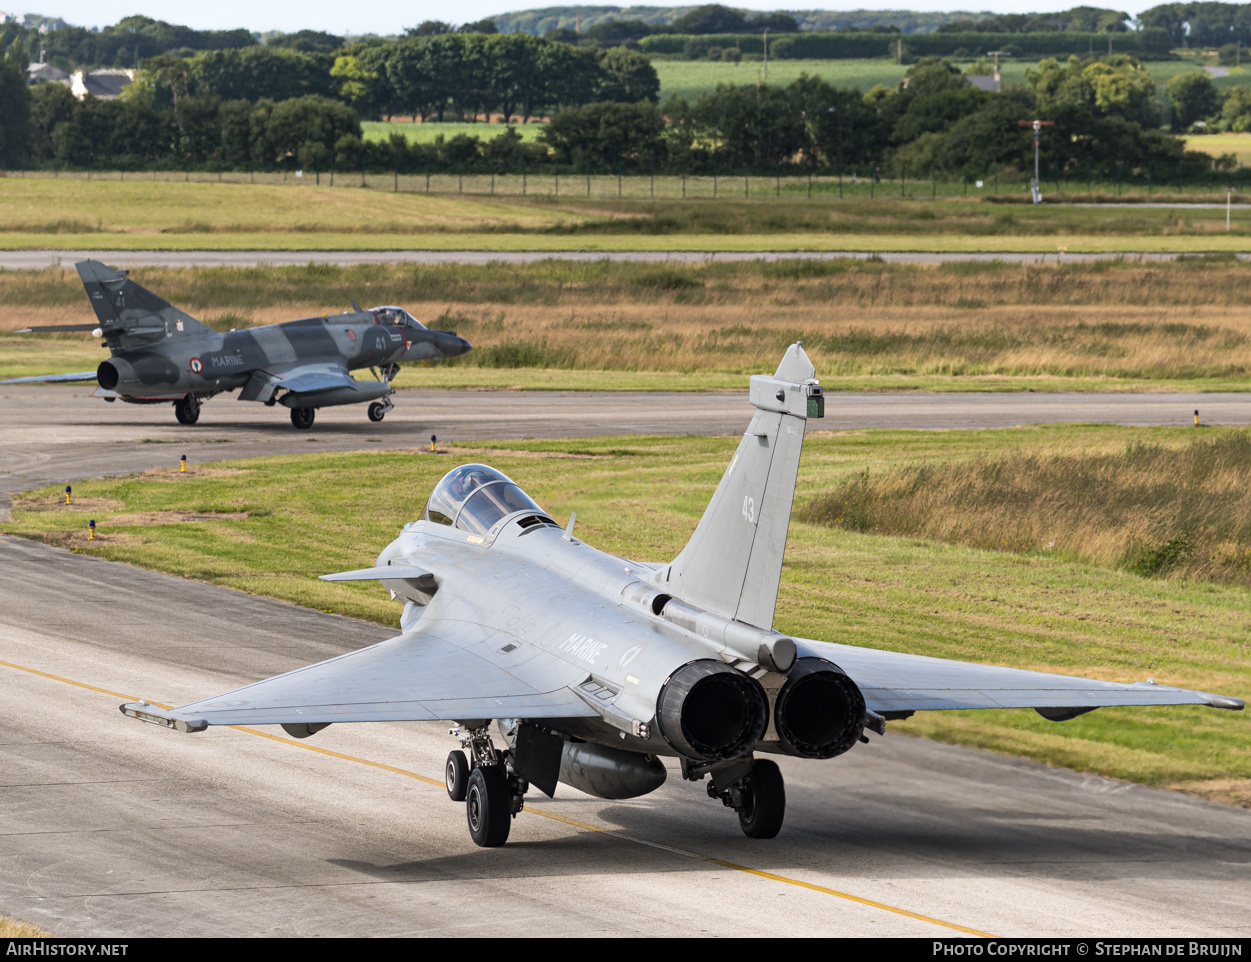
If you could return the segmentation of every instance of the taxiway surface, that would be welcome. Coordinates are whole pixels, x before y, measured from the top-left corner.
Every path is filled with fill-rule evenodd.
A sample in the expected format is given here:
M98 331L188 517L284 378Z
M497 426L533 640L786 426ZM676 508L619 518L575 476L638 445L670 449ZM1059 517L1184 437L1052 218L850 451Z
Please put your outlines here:
M387 250L365 251L212 251L24 250L0 251L0 270L39 270L55 267L71 268L78 260L95 259L119 269L139 269L147 267L184 268L280 266L303 266L311 263L350 266L366 264L522 264L546 260L686 263L801 260L873 259L902 264L930 264L974 261L1016 263L1096 262L1120 259L1151 261L1171 261L1182 255L1174 252L1064 252L964 251L960 252L916 251L591 251ZM1237 259L1248 259L1251 254L1235 253Z
M428 445L431 433L444 441L635 434L738 434L748 422L752 410L742 393L553 392L404 390L397 393L395 409L379 425L367 422L363 404L319 410L315 427L306 433L292 428L286 408L269 408L224 396L206 403L196 427L177 425L170 404L146 405L109 404L89 396L92 386L0 385L0 521L7 517L10 496L21 490L172 465L184 454L193 462L318 451L414 448ZM1187 425L1197 408L1207 424L1251 424L1251 394L906 393L831 393L819 430L874 428L937 429L1009 427L1020 424L1084 422L1143 425Z
M744 839L732 813L673 771L664 787L643 799L606 803L561 786L555 799L529 801L503 849L480 850L468 839L463 805L449 802L439 779L452 739L435 724L336 725L301 743L275 729L217 729L186 736L124 718L116 709L123 697L178 704L385 638L385 628L0 536L0 865L0 913L33 922L59 935L105 937L259 935L627 936L1072 935L1246 936L1251 898L1251 812L902 735L905 724L829 763L784 759L789 813L780 838L766 842Z

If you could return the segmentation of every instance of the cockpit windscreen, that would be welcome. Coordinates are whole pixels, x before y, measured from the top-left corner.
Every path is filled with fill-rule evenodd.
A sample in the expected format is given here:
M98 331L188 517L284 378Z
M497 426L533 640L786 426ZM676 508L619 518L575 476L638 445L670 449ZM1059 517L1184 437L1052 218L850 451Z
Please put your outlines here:
M502 518L516 511L530 510L543 515L543 509L509 478L497 470L483 464L469 464L454 469L441 480L432 492L422 517L439 524L452 525L459 529L475 535L484 535Z
M423 324L402 308L394 306L384 306L370 309L369 313L373 314L377 323L387 325L401 327L410 327L418 329L426 329Z

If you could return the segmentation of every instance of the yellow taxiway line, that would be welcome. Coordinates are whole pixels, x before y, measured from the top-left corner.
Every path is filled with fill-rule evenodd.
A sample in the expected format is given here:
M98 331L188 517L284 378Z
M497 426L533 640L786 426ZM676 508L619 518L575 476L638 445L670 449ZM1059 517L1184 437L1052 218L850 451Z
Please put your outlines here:
M598 833L708 864L827 895L977 937L997 938L989 933L827 887L673 847L534 808L526 808L526 812L590 832ZM311 745L244 726L226 726L239 732L267 739L293 747L388 772L441 788L445 782L404 769L364 758ZM2 666L83 689L129 701L138 701L136 697L21 665L0 660ZM169 710L172 706L149 702L154 707Z

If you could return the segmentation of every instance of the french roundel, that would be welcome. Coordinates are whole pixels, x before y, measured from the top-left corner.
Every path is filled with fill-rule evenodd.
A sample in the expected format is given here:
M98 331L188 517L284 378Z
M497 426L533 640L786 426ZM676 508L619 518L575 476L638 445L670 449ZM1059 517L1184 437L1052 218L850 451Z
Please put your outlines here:
M646 643L638 644L631 647L624 652L619 659L618 664L618 668L624 668L636 659L647 647Z
M190 370L196 374L200 374L203 367L201 359L197 357L192 357L189 362Z

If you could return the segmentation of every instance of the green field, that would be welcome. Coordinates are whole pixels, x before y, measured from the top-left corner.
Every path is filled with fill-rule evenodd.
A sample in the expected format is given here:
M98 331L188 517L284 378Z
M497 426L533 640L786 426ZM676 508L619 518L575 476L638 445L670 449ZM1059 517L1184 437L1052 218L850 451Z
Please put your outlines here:
M605 550L650 561L673 557L690 534L737 442L732 438L626 438L484 443L434 456L410 452L278 458L199 466L183 477L175 470L76 484L72 507L54 486L17 499L6 531L166 572L394 625L400 610L375 586L323 583L315 575L371 564L376 552L421 510L419 493L401 507L371 494L381 489L426 492L452 464L486 460L513 476L560 521L576 509L582 538ZM798 521L791 526L776 627L796 635L946 657L1131 681L1146 679L1246 697L1251 688L1251 595L1242 586L1142 576L1121 569L1068 561L1045 550L982 551L933 541L865 534ZM1238 713L1189 709L1106 709L1058 726L1030 712L927 713L891 726L893 733L914 733L1246 804L1251 778L1247 717ZM809 437L800 471L797 507L866 470L878 474L922 464L1029 455L1084 457L1144 443L1182 448L1194 438L1192 430L1055 427L996 431L817 433ZM97 541L86 541L86 518L97 520ZM1211 431L1209 438L1235 436L1235 431Z
M362 121L362 127L365 141L374 142L387 140L394 132L402 134L412 143L433 143L440 135L447 141L460 134L485 140L493 139L506 131L509 126L502 123L484 123L438 122L416 123L405 121ZM535 142L543 129L543 123L532 122L528 124L515 123L511 125L525 142Z
M894 89L910 68L884 60L854 60L772 60L768 69L768 83L786 85L804 74L820 77L833 86L843 88L858 88L863 94L878 84ZM652 62L661 80L661 102L673 94L680 94L693 103L701 93L711 92L719 84L738 85L755 84L762 64L758 62L726 63L710 61L661 60ZM1147 61L1143 66L1158 85L1162 85L1175 75L1197 69L1193 62L1179 61ZM1037 61L1007 59L1001 62L1002 82L1024 84L1026 71L1037 68ZM1245 69L1241 72L1216 81L1219 87L1251 85L1251 75Z
M1187 149L1211 154L1217 156L1228 154L1234 155L1239 164L1246 165L1251 162L1251 133L1239 133L1227 132L1218 134L1189 136L1184 138Z
M902 169L886 170L876 186L861 171L817 178L754 176L728 170L717 177L626 177L561 173L393 175L361 174L313 177L250 184L245 173L234 180L142 180L112 176L10 178L0 194L0 249L245 250L446 250L929 251L976 252L1139 251L1214 252L1251 250L1251 224L1244 207L1236 210L1227 233L1224 209L1123 208L1113 211L1055 202L1121 199L1220 201L1222 181L1192 185L1188 194L1176 194L1176 185L1137 186L1043 178L1044 206L1024 204L1023 186L984 172L981 183L937 182Z

